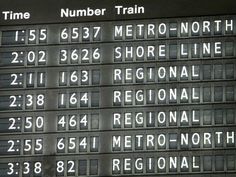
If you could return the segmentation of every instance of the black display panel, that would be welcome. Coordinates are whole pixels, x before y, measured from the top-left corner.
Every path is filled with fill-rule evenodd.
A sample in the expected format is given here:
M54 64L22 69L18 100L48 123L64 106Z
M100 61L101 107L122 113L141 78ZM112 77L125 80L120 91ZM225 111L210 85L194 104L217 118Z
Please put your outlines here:
M74 0L23 1L11 0L0 2L0 177L43 177L112 176L123 177L148 176L229 177L236 177L236 14L234 9L236 2L232 0L223 2L218 0L193 2L181 0L139 0L131 1L95 0L80 1Z

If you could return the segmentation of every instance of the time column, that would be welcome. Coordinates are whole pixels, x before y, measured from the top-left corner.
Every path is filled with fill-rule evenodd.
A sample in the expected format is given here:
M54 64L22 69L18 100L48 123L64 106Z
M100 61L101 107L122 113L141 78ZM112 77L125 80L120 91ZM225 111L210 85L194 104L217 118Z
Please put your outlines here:
M43 176L44 161L43 155L47 154L45 144L45 116L43 112L47 106L46 99L47 76L45 68L48 59L47 56L48 52L45 47L43 50L40 46L46 46L48 42L48 31L47 27L29 26L28 27L22 26L13 26L9 27L1 27L0 36L0 112L1 116L0 121L0 170L1 176Z

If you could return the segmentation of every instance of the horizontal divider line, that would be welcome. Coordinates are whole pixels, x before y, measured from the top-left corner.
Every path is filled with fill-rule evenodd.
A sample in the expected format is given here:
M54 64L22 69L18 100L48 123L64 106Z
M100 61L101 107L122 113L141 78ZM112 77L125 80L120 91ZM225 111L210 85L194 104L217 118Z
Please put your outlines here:
M162 107L171 107L188 106L194 106L215 105L227 105L231 104L232 105L236 104L236 101L233 101L229 102L218 102L210 103L212 102L204 103L191 103L175 104L171 104L153 105L146 106L142 105L138 106L137 105L133 106L128 106L122 107L116 106L118 107L102 107L80 108L76 108L66 109L68 108L60 109L60 108L52 110L39 110L41 109L33 110L14 110L0 111L0 115L2 113L20 113L24 112L26 113L31 112L35 113L36 112L41 112L62 111L71 111L75 110L79 111L94 110L101 110L110 109L108 110L115 109L120 109L141 108L145 108Z
M150 18L144 17L133 19L123 19L105 20L94 20L88 21L90 20L78 22L53 22L41 23L27 24L29 23L17 25L21 27L22 26L42 25L59 24L77 24L88 23L92 23L113 22L123 22L124 20L127 21L146 20L154 20L154 19L158 20L178 19L178 20L186 18L197 17L208 17L215 18L217 17L222 18L236 15L235 13L230 13L224 14L218 13L220 14L213 14L215 15L210 14L204 15L186 16L173 16L175 17L170 16L166 17L162 17L154 18L155 17ZM8 25L0 25L0 27L15 26L15 24L10 24Z
M148 128L146 127L142 129L143 128L119 128L106 130L102 129L104 130L59 130L56 132L45 132L41 131L35 132L27 132L21 131L23 132L4 133L0 133L0 136L9 136L20 135L25 136L34 135L36 136L41 135L64 134L82 133L92 133L90 134L97 133L120 132L127 131L125 132L140 131L152 131L161 129L162 130L182 130L203 129L210 129L208 128L215 129L235 128L234 127L236 128L236 124L230 124L226 125L217 125L219 126L211 125L193 126L184 127L178 126L160 127L154 127ZM191 132L187 132L188 133L193 133ZM182 132L182 133L186 133L186 132ZM148 134L147 132L146 134Z
M108 44L118 44L134 42L134 45L138 44L136 43L151 42L156 42L160 43L166 41L177 41L177 42L189 40L200 40L198 41L205 39L211 39L216 41L217 39L221 39L226 38L224 39L232 38L233 41L235 41L236 34L232 34L234 35L224 35L206 36L199 36L193 37L195 36L187 37L174 37L164 38L146 39L140 39L126 40L122 40L104 41L84 42L72 42L68 43L62 42L63 43L41 44L34 44L10 45L0 45L0 49L19 47L23 48L36 47L40 47L63 46L67 46L78 45L78 49L80 45L85 45ZM144 46L146 46L146 44L141 44ZM59 33L58 36L60 35ZM205 41L200 41L203 42Z
M123 89L124 85L126 87L135 86L133 87L140 86L144 86L142 87L148 86L163 85L167 85L178 84L178 86L180 86L186 84L201 84L210 83L212 84L217 83L221 83L229 82L233 84L234 85L236 84L236 80L234 79L230 79L232 80L204 80L198 81L200 80L186 81L172 81L160 82L144 83L132 83L122 84L104 85L99 85L81 86L66 86L52 87L48 88L46 87L39 87L33 88L35 87L27 88L8 88L0 89L0 93L4 91L33 91L37 90L39 91L56 90L75 89L92 88L96 88L100 89L110 87L112 88L117 87L122 87ZM194 88L193 85L189 85L191 86L187 86L187 87ZM208 85L211 86L210 84ZM129 89L128 87L127 89Z
M221 148L223 149L217 148L213 149L213 148L204 149L200 148L199 149L183 150L175 150L177 149L162 151L145 151L137 150L136 152L130 151L124 152L116 151L118 152L100 153L90 152L85 154L81 153L68 153L66 154L60 153L49 155L51 154L46 155L42 154L34 155L36 154L30 155L8 155L4 156L0 155L0 158L21 158L34 157L38 157L42 158L47 157L64 157L69 156L67 157L74 156L87 156L112 155L110 156L117 155L122 155L130 154L131 158L133 154L138 154L142 153L144 153L139 156L137 157L144 157L144 155L143 154L157 153L161 152L165 153L171 153L190 152L198 152L198 151L206 153L207 151L211 152L210 156L214 156L215 155L211 153L214 152L216 152L223 151L222 155L228 155L224 153L226 152L224 151L231 151L235 153L236 153L236 149L235 147L233 148ZM202 156L202 154L199 154L197 155ZM162 154L158 155L161 156L161 155ZM168 157L168 155L165 156Z
M98 63L90 64L92 63L78 64L61 64L50 66L45 65L35 66L0 66L1 71L2 70L15 69L34 69L38 68L42 69L59 68L64 68L82 66L90 67L97 66L106 66L115 65L113 66L120 65L125 65L130 64L134 65L145 64L155 64L172 62L177 63L185 62L189 63L200 62L207 62L205 63L212 61L211 62L220 60L221 63L222 61L222 60L226 63L228 60L234 62L236 56L232 56L234 57L227 57L219 58L221 57L213 58L202 58L192 59L186 58L178 59L174 59L168 60L170 59L163 60L163 59L161 60L135 61L113 62L115 63ZM196 63L200 65L205 64L203 63ZM171 66L176 66L173 64L171 64ZM186 63L185 65L187 65Z

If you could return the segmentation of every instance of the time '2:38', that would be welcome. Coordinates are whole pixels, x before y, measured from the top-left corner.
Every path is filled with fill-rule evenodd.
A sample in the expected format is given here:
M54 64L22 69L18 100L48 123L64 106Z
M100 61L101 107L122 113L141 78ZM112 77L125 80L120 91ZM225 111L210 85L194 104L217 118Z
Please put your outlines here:
M23 95L10 95L9 98L9 109L43 109L45 105L45 95L43 94L27 94Z

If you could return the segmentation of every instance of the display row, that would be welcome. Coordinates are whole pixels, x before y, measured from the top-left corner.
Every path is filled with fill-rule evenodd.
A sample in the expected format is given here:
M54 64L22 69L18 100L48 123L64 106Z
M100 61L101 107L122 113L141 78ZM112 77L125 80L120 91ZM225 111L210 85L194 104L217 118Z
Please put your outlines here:
M230 82L194 83L189 84L183 83L176 85L177 84L155 85L143 85L127 86L105 87L99 88L95 87L87 88L72 88L68 89L28 90L23 92L19 90L13 91L1 91L0 96L1 101L0 106L0 111L7 111L16 110L20 111L47 110L70 109L83 109L92 108L96 109L100 108L125 107L154 106L161 105L159 106L166 105L175 106L185 104L185 105L192 104L224 103L235 103L236 97L236 85L234 81Z
M73 132L64 134L60 132L48 134L39 134L31 135L27 134L19 136L13 135L1 135L0 140L1 145L0 148L0 156L26 156L51 155L80 154L88 155L97 154L114 154L121 153L119 154L132 153L158 152L173 151L199 151L208 149L217 150L223 149L226 150L235 149L236 145L236 137L235 126L233 127L214 127L210 131L208 127L196 128L190 128L191 131L182 129L171 129L167 130L162 129L161 131L155 130L138 130L124 131L122 130L118 131L86 132L79 132L81 133Z
M30 89L39 88L83 87L100 86L98 87L117 85L144 84L148 85L157 83L162 84L174 83L195 82L232 81L236 79L236 63L233 58L232 60L228 59L223 61L206 61L202 62L198 61L186 62L179 62L174 64L171 62L159 63L131 64L126 66L118 64L112 66L106 65L99 66L69 67L64 68L60 67L56 68L55 67L45 68L14 69L13 71L5 70L0 70L0 89L22 89L26 88Z
M235 37L225 37L221 38L219 37L213 39L209 38L203 39L189 39L161 41L135 42L123 42L95 44L65 45L54 45L46 46L14 47L5 48L5 47L0 48L0 58L1 56L0 66L8 68L15 67L42 67L49 66L90 65L122 63L130 63L159 62L177 61L181 60L188 61L216 59L231 58L235 57L236 53Z
M189 173L197 175L203 174L206 175L210 172L212 177L216 177L223 174L231 177L235 173L236 167L236 159L234 151L226 153L222 151L212 154L208 152L203 152L198 154L194 153L190 155L185 152L179 152L179 154L173 153L163 153L158 155L144 154L140 155L136 154L132 156L122 155L112 155L106 154L102 157L98 155L94 155L93 157L87 157L82 155L78 156L58 156L54 157L50 156L40 157L35 157L33 161L30 157L20 158L16 159L2 158L0 163L1 175L3 177L9 176L10 177L33 176L42 177L48 175L55 177L58 176L85 176L89 175L98 176L108 176L112 175L121 176L139 176L141 175L145 177L156 175L175 175L179 177L184 174L188 175Z
M236 115L235 104L224 105L220 104L214 106L210 105L178 106L174 108L166 106L158 107L159 106L140 109L134 108L119 109L119 108L95 110L92 111L88 110L63 110L40 112L41 111L31 112L1 113L0 118L0 132L2 135L9 134L29 134L33 133L37 134L70 132L81 132L114 131L124 130L128 131L133 130L150 130L155 129L162 130L180 128L178 129L204 127L231 127L236 125Z
M15 27L11 26L5 26L0 28L1 34L1 46L24 45L35 45L52 44L75 43L83 43L110 42L120 40L149 40L179 38L187 38L225 36L231 36L236 34L236 19L234 15L227 16L224 16L184 18L160 19L145 20L117 21L103 22L59 24L35 25L19 26Z

